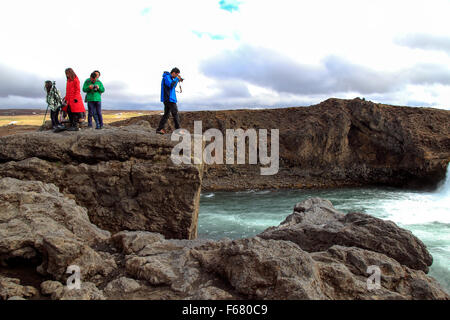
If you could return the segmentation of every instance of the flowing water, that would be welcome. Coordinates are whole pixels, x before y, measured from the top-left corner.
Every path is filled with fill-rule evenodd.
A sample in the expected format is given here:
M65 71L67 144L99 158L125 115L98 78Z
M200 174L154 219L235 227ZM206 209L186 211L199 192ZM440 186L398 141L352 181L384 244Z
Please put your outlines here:
M370 188L322 190L294 190L227 192L204 193L201 197L199 219L199 238L217 239L228 238L235 239L253 236L261 232L268 227L277 225L293 212L293 208L296 203L311 197L319 197L330 200L337 209L345 213L356 211L367 213L376 217L393 221L402 227L410 230L425 243L433 257L434 261L429 274L437 279L446 290L450 293L450 165L449 165L446 179L436 192L428 192L409 190L402 190L391 188Z

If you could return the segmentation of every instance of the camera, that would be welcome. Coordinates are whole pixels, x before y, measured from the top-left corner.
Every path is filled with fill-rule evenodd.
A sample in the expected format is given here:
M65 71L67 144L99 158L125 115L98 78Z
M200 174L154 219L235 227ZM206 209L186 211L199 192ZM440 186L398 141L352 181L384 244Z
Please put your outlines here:
M93 89L96 93L99 89L100 88L96 85L95 84Z

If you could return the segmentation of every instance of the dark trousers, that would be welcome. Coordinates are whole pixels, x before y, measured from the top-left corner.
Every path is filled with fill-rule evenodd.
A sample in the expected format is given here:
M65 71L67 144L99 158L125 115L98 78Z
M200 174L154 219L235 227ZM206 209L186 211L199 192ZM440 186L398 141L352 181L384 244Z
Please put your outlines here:
M60 123L58 118L60 110L59 107L58 109L54 110L56 111L50 110L50 115L52 123L52 127L58 126Z
M97 127L102 127L103 125L103 119L101 109L101 101L90 101L92 102L88 102L88 125L92 127L92 118L94 118Z
M71 126L74 127L78 127L79 120L83 118L83 113L81 112L71 112L70 106L69 104L67 111L68 109L68 115L70 122Z
M172 102L164 102L164 114L161 119L157 130L161 130L164 129L170 115L171 114L172 114L174 121L175 125L175 129L179 129L180 127L180 119L179 117L177 104Z

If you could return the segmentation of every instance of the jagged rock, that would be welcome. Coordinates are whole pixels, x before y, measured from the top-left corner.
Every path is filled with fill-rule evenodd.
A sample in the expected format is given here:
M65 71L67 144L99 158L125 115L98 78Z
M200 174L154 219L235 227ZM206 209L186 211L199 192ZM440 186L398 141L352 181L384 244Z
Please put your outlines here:
M195 255L208 272L217 274L232 285L239 293L244 294L247 298L268 299L422 299L450 299L436 281L421 271L413 270L401 265L396 261L382 254L353 247L333 246L325 252L321 252L309 254L291 242L268 240L264 240L257 237L252 239L246 239L230 242L218 243L209 250L204 251L198 250ZM380 288L375 291L368 290L367 281L369 274L367 268L374 265L379 266L382 272Z
M52 295L54 293L59 290L63 288L63 284L61 282L48 280L41 283L41 293L46 296Z
M221 277L240 293L252 299L324 299L325 295L321 292L320 287L318 270L315 265L313 259L296 245L292 243L283 241L263 240L259 238L252 238L229 242L218 242L213 245L196 250L193 254L199 261L202 267L208 271Z
M211 240L200 239L187 241L185 240L177 240L175 239L165 240L161 234L137 231L123 231L113 235L111 239L119 249L129 256L133 254L141 256L153 255L155 254L177 250L184 248L193 248L211 242Z
M193 133L194 121L202 121L203 131L212 128L219 129L225 134L226 129L279 129L279 138L280 172L273 176L260 176L260 163L254 165L206 165L203 180L203 190L236 190L251 189L336 187L381 184L422 187L426 185L434 186L444 178L447 164L450 160L450 110L392 106L374 103L357 99L349 100L329 99L319 104L308 107L285 108L254 110L226 110L182 112L182 126ZM155 114L128 119L114 123L113 126L125 126L144 120L148 121L153 127L157 127L161 115ZM174 129L173 124L169 124L169 130Z
M168 250L163 251L161 247L166 243L160 243L159 253L142 256L127 256L125 267L126 272L136 278L148 281L151 285L158 286L164 285L170 286L171 290L187 294L195 290L195 286L197 282L202 282L202 276L197 261L191 258L189 249L181 248L175 251L170 244Z
M77 205L74 201L63 196L55 185L51 184L47 184L37 181L28 182L10 178L0 179L0 204L2 207L0 219L2 223L13 220L16 224L18 219L25 218L36 217L36 223L40 223L44 224L44 222L37 219L50 219L62 225L79 239L84 239L87 243L92 244L109 238L109 232L102 230L90 223L86 209ZM58 234L58 232L54 231L52 233Z
M354 213L344 214L335 210L330 201L317 198L312 198L297 204L294 209L294 213L289 216L277 227L270 227L259 235L261 238L292 241L297 244L303 249L310 252L324 251L336 244L349 247L353 246L382 253L411 268L428 272L428 268L432 263L432 257L422 242L409 231L399 227L393 222L379 219L363 213Z
M162 242L165 238L160 234L156 233L144 232L137 231L135 232L123 231L114 235L112 239L121 250L126 254L137 253L147 246L151 246L154 242Z
M0 299L7 299L13 297L40 298L38 290L33 287L21 285L19 280L3 275L5 269L11 274L13 266L9 264L11 258L26 260L35 259L40 260L39 271L47 276L39 281L42 294L55 300L62 299L90 300L105 299L450 299L437 282L422 271L411 269L384 254L360 248L334 245L322 251L309 253L291 241L256 238L236 240L167 240L160 234L141 231L122 231L112 236L91 224L85 211L59 192L55 186L34 181L21 181L9 178L0 179L0 260L4 263L0 273ZM292 215L287 221L296 225L306 219L325 222L339 215L327 202L319 201L330 210L325 212L310 202L310 210L319 210L317 216ZM81 270L81 289L70 289L65 285L68 275L64 273L69 265L78 265ZM367 286L368 266L378 266L381 271L380 287L370 291ZM295 208L305 214L301 208L308 207L306 203ZM71 223L81 224L84 230L80 229Z
M259 237L232 241L190 241L174 243L170 240L159 239L155 234L123 232L115 238L116 244L129 254L125 258L125 271L134 278L147 281L151 286L163 288L170 298L195 299L269 299L445 299L449 298L436 281L421 271L411 269L382 254L354 247L333 246L326 251L308 253L292 242L286 241L265 240ZM381 287L373 292L367 288L367 280L370 275L366 269L370 266L377 266L382 270ZM143 247L142 240L146 238L151 240ZM120 244L127 243L126 247ZM153 293L146 297L152 297Z
M434 278L428 276L422 271L418 270L414 270L402 265L395 260L383 254L354 247L333 246L326 251L314 253L310 254L317 263L322 281L322 288L329 299L407 299L423 300L427 299L450 299L450 297L440 286ZM381 269L381 281L379 289L368 290L367 281L370 274L368 271L368 266L375 266Z
M117 232L124 230L146 230L160 233L169 238L190 239L196 237L202 170L201 165L174 165L170 158L172 149L176 142L172 142L168 136L157 135L154 131L142 126L130 126L126 128L113 128L102 130L89 130L56 134L49 132L39 132L0 137L0 177L11 177L23 180L35 180L55 184L65 194L73 198L80 205L87 208L90 220L102 229Z
M0 298L4 300L13 299L13 300L17 299L30 298L38 295L38 290L31 286L27 286L21 285L20 279L5 277L0 274Z
M130 278L124 277L120 277L120 278L112 281L108 284L104 290L105 292L110 294L116 292L120 293L121 294L128 294L137 291L141 288L141 285L135 280Z
M109 232L101 230L89 222L89 218L85 209L76 205L74 201L63 196L54 185L33 181L25 181L9 178L2 178L0 182L0 262L7 267L9 259L20 258L28 260L37 259L42 263L36 268L42 275L51 275L57 279L64 279L67 267L71 265L78 265L82 270L83 275L87 278L99 273L105 275L112 271L113 267L89 246L97 243L101 243L110 238Z
M88 282L81 282L81 289L70 289L66 286L58 288L54 293L53 291L51 298L54 300L104 300L106 299L102 291L97 288L94 283Z
M141 284L139 291L127 296L151 299L192 299L194 296L198 298L207 296L230 297L234 295L222 292L217 286L217 279L202 271L197 260L190 255L191 249L213 242L209 240L166 240L158 233L124 231L113 235L112 241L118 249L125 254L124 265L126 274L137 280L144 280L145 284ZM105 290L108 296L123 298L116 290Z
M232 300L236 298L236 296L231 293L227 291L210 284L212 282L208 282L204 287L200 287L198 290L192 297L193 300Z

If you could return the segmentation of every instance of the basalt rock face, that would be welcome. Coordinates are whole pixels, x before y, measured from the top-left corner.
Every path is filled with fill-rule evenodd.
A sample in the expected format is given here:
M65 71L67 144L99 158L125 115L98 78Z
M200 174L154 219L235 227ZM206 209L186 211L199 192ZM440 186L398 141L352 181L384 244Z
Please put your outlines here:
M10 177L22 180L36 180L55 184L62 192L75 200L77 204L87 208L91 221L101 228L114 232L125 230L144 230L162 233L169 238L191 239L196 237L198 210L202 173L202 167L195 165L174 165L170 157L174 143L167 137L156 135L153 129L142 126L130 126L125 128L111 128L99 131L89 130L56 134L49 132L18 134L0 138L0 177Z
M376 185L407 186L435 186L445 175L446 167L450 159L450 111L427 108L400 107L378 104L359 99L349 100L329 99L315 106L279 109L214 111L186 112L181 113L182 126L193 132L193 121L202 121L203 131L213 127L225 133L225 129L279 129L280 155L280 171L275 176L260 176L260 165L218 165L206 166L203 182L204 190L224 190L278 188L302 188ZM118 122L112 125L120 126L132 124L144 120L156 127L160 119L160 115L149 115Z
M10 298L14 291L16 296L22 296L28 298L38 296L38 289L33 290L18 281L16 277L24 276L19 272L16 276L15 271L24 265L33 266L27 271L26 278L32 278L33 282L42 281L49 277L63 282L67 277L66 270L69 265L78 265L87 278L106 277L114 268L114 261L91 248L103 243L109 239L110 233L101 229L90 223L86 209L76 205L75 201L63 196L56 186L36 181L22 181L10 178L2 178L0 183L0 276L3 272L3 282L8 284L0 286L0 296ZM12 290L2 291L6 287Z
M352 213L344 214L337 211L329 201L318 198L311 198L295 205L294 213L289 216L277 227L271 227L260 234L260 238L292 241L308 252L314 252L326 250L335 245L350 247L357 247L384 254L413 269L421 270L427 273L433 261L432 257L423 243L409 231L398 227L395 223L376 218L362 213Z
M411 269L385 254L355 247L336 245L317 252L307 252L291 241L264 239L256 237L250 239L213 241L207 240L166 240L162 234L140 231L124 231L111 235L90 223L86 210L59 192L56 186L35 181L21 181L9 178L0 179L0 299L81 299L88 300L119 299L450 299L437 282L422 271ZM66 285L69 275L65 273L67 266L79 266L81 273L81 289L71 289ZM371 288L367 286L368 266L378 266L382 275L379 285ZM26 263L34 265L36 275L32 280L16 269Z

